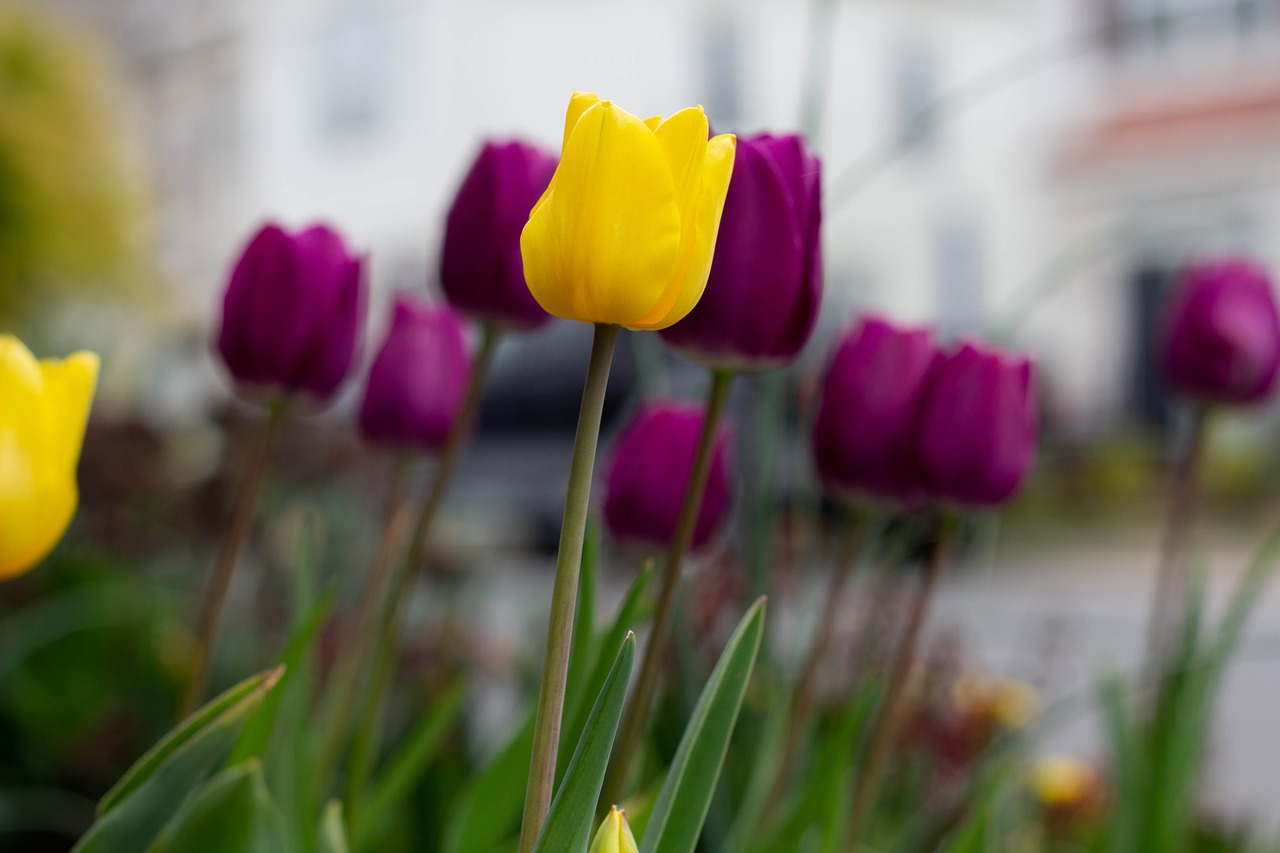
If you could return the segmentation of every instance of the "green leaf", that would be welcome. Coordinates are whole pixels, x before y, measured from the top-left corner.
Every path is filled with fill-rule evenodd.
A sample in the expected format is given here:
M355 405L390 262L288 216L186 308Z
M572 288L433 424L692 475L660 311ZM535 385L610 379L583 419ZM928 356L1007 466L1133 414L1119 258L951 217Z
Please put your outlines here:
M534 848L534 853L585 853L589 842L594 815L625 700L635 656L635 636L630 632L626 637L589 717L583 732Z
M531 715L507 746L476 775L467 782L452 806L442 848L445 853L490 853L499 845L518 832L532 751L534 721Z
M764 625L765 599L761 598L749 609L730 640L699 699L676 753L641 844L641 853L693 853L713 795L759 649Z
M335 799L329 802L324 811L318 836L317 853L350 853L350 849L347 839L341 802Z
M329 614L335 597L331 593L315 603L303 623L290 639L281 656L278 664L285 669L277 688L268 695L260 709L247 724L228 761L229 765L240 764L252 757L261 756L267 748L275 725L282 699L289 686L306 668L307 657L315 637Z
M247 764L226 769L212 779L187 802L150 849L150 853L281 853L293 849L285 840L281 816L267 790L259 761L251 760Z
M146 849L196 788L228 753L245 722L280 678L282 671L278 667L249 679L211 701L164 738L138 761L103 799L99 807L100 817L75 847L76 853L116 853Z
M645 603L644 596L656 571L654 564L650 560L638 574L619 607L613 623L596 642L596 649L617 648L623 642L628 632L638 626ZM592 706L586 701L586 697L598 696L613 664L606 655L596 653L594 669L586 679L582 690L583 698L574 705L566 705L565 722L562 747L567 743L576 744L581 735ZM567 749L561 748L562 754L570 754Z
M384 774L376 780L367 801L358 811L358 817L352 831L356 850L368 849L375 830L380 827L409 793L452 729L463 706L464 693L460 686L456 686L447 692L423 718L398 751L396 757Z

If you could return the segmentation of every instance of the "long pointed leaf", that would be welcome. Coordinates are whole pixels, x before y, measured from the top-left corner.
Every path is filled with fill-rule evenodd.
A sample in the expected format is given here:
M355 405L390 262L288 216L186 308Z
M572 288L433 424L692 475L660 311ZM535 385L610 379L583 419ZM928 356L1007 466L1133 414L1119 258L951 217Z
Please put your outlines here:
M464 695L461 687L453 687L431 708L408 738L385 773L375 781L367 803L360 808L352 833L355 849L360 850L368 848L374 832L406 797L453 727L462 708Z
M746 613L724 651L699 699L672 763L671 769L660 793L641 845L641 853L693 853L713 795L759 649L764 626L765 598L760 598Z
M589 842L594 815L625 700L635 656L635 637L630 632L625 639L589 717L534 849L534 853L585 853Z
M178 811L182 804L228 753L245 722L258 707L283 673L277 668L251 678L216 698L163 739L137 762L101 803L99 819L73 849L78 853L117 853L128 850L145 850Z

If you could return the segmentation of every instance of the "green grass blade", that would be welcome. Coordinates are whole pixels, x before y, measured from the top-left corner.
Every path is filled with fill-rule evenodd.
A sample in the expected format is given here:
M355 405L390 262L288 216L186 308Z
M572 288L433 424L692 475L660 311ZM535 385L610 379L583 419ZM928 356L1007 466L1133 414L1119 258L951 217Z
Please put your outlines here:
M350 853L350 849L346 835L345 824L341 802L335 799L327 804L323 814L317 844L317 853Z
M464 692L460 686L455 686L445 693L426 714L399 750L385 773L375 781L367 801L360 809L352 833L355 850L367 850L375 832L406 798L454 726L463 706Z
M764 623L765 599L761 598L746 613L725 649L695 707L657 800L640 847L641 853L693 853L699 839L761 643Z
M611 670L598 696L535 846L534 853L585 853L589 842L596 808L624 704L635 657L635 637L630 632L624 640Z

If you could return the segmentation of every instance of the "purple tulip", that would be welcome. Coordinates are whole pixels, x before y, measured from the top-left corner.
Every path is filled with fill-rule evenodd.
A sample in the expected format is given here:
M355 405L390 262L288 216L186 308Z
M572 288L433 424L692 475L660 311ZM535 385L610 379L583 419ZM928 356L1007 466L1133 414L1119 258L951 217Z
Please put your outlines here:
M935 498L971 506L997 506L1011 498L1023 482L1033 461L1037 436L1037 418L1032 384L1032 366L1027 358L978 349L973 343L966 343L936 366L928 385L919 431L919 455L924 482Z
M525 281L519 237L532 209L548 185L556 169L557 157L520 140L504 143L485 142L457 194L447 216L440 274L444 293L454 307L485 322L520 328L535 328L550 319L531 294Z
M1280 322L1268 273L1245 260L1233 259L1189 265L1183 272L1165 311L1160 348L1160 363L1167 381L1180 392L1214 402L1243 404L1258 401L1271 392L1280 362Z
M615 538L665 548L673 538L704 419L704 410L701 406L665 401L655 401L644 405L636 412L615 443L606 467L604 515L607 527ZM723 425L717 434L707 485L694 532L692 548L697 549L709 542L727 516L731 495L729 434Z
M275 224L267 224L252 238L235 266L225 293L218 348L223 360L236 382L247 390L267 389L284 394L304 393L320 403L327 402L348 375L362 332L366 287L360 258L352 254L335 231L318 224L292 235Z
M815 465L826 490L836 495L908 505L916 502L922 491L917 438L926 387L942 357L928 329L899 329L879 318L871 317L862 320L841 339L826 370L812 436Z
M371 442L409 451L434 452L442 448L463 404L471 366L462 320L449 308L434 308L406 294L396 298L391 326L370 370L359 415L360 432Z
M800 136L763 136L750 139L740 138L708 282L701 300L685 318L659 333L669 345L712 367L737 370L764 370L791 361L809 339L820 305L822 291L820 161L808 150Z

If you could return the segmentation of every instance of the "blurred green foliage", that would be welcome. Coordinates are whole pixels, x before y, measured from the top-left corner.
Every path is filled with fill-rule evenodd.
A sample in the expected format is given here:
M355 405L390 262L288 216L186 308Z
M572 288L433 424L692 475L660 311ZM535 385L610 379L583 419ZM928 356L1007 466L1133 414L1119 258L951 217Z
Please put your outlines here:
M136 254L140 208L124 152L108 63L94 43L21 6L0 5L0 327L12 326L39 303L42 296L54 290L122 285Z

